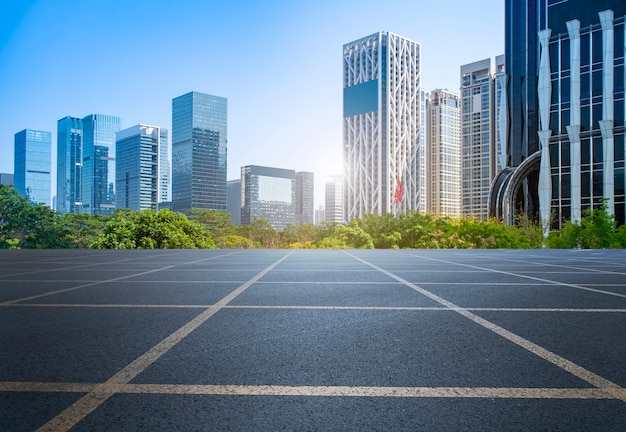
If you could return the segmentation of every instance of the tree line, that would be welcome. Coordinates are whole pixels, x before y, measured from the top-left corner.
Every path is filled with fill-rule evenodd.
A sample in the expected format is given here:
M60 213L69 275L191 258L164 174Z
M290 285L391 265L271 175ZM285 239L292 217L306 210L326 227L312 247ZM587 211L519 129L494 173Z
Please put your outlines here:
M514 226L508 226L494 219L478 220L463 218L434 217L424 213L414 212L395 217L390 214L364 216L345 224L314 224L289 225L282 231L275 230L265 219L255 219L251 225L234 226L228 213L212 210L192 209L186 214L165 209L136 211L127 209L118 209L110 216L75 213L61 214L42 204L32 204L11 186L0 184L0 249L54 248L135 249L176 248L180 249L211 248L333 248L542 248L626 248L626 226L617 226L613 217L608 214L606 206L587 211L579 223L566 222L561 230L550 232L548 238L543 239L541 226L521 217Z

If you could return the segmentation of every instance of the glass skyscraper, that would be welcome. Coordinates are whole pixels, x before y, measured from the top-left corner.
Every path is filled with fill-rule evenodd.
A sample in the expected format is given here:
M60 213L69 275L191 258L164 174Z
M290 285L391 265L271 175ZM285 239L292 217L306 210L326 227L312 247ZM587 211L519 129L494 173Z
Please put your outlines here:
M184 211L195 208L226 211L227 207L227 99L197 92L191 92L174 99L172 103L172 209L176 211Z
M296 172L296 207L295 209L296 225L305 224L305 223L314 224L314 173L310 172Z
M387 213L400 214L409 210L426 211L424 119L425 94L421 88L420 72L421 49L418 43L389 32L380 32L343 45L343 153L345 185L344 190L344 209L346 222L369 213L378 214Z
M114 116L99 114L93 114L83 118L83 158L81 191L82 195L82 212L107 215L112 213L115 208L115 174L116 134L121 128L121 118Z
M509 77L508 86L510 125L507 149L508 166L499 174L491 188L490 213L512 224L516 214L524 213L543 223L544 235L568 221L579 221L585 211L599 207L603 202L619 224L625 223L624 186L625 67L625 29L626 1L598 0L591 2L584 0L506 0L506 72Z
M241 170L241 187L242 201L241 224L246 225L251 224L255 217L267 220L274 229L281 230L285 228L287 224L295 224L296 220L295 216L296 190L295 186L296 180L296 174L294 170L283 169L259 166L243 166Z
M158 203L167 201L168 180L167 175L167 166L163 170L163 163L167 164L167 130L159 127L140 124L116 133L116 208L128 208L136 210L157 209Z
M28 198L31 203L41 203L51 207L51 132L30 129L26 129L15 134L14 161L14 186L21 195Z
M68 117L58 120L57 125L57 173L56 196L56 210L63 213L77 213L82 212L82 196L81 192L82 174L83 154L82 150L83 140L83 123L81 118Z

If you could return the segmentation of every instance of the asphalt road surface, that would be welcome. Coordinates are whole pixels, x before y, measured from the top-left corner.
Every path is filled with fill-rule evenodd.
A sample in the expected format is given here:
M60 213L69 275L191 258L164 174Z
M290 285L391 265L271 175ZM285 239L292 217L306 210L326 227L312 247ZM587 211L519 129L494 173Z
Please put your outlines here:
M626 250L382 250L22 251L0 252L0 431L274 431L626 431Z

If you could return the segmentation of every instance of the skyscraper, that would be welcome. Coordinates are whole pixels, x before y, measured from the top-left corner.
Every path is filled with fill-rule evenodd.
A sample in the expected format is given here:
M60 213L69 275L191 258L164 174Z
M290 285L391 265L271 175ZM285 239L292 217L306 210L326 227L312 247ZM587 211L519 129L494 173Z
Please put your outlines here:
M28 198L31 203L40 203L51 206L51 133L46 131L26 129L15 134L14 161L14 187L21 195Z
M344 195L344 217L347 222L368 213L380 214L387 213L399 214L411 209L424 211L426 204L424 177L425 159L423 114L425 101L420 79L421 48L418 43L389 32L380 32L343 45L343 126L344 134L343 153L345 182Z
M314 173L310 172L296 172L296 180L295 185L296 189L295 204L295 221L296 225L305 224L303 223L314 224Z
M172 210L185 211L193 208L210 209L226 211L227 201L227 99L197 92L191 92L173 99L172 105Z
M266 219L275 230L282 230L289 224L295 225L296 175L294 170L251 165L241 167L241 185L242 201L241 224L246 225L251 224L255 218Z
M427 193L427 204L428 212L433 215L459 217L461 212L461 152L459 96L447 90L438 89L431 92L428 98L428 143L426 151L427 157L427 176L428 180Z
M82 195L82 212L107 215L112 213L115 208L115 183L116 179L115 172L116 164L115 159L116 149L115 145L116 139L116 132L121 129L121 119L115 116L99 114L92 114L83 118L83 158L81 191Z
M82 119L67 116L57 121L57 173L56 196L56 210L63 213L77 213L82 212L82 195L81 191L83 158L83 124Z
M461 158L462 165L461 174L462 215L483 219L488 218L489 191L491 183L496 174L506 167L506 135L508 131L508 116L506 102L506 75L504 71L504 56L500 55L494 60L490 58L461 66L460 70L461 80Z
M603 0L591 2L580 0L551 1L547 0L506 0L506 71L509 76L508 94L511 120L507 150L508 166L498 174L491 191L490 213L512 224L515 216L524 213L543 222L545 236L550 228L557 228L567 221L578 221L585 210L599 207L604 201L618 223L624 223L624 118L625 114L624 81L624 17L626 13L626 2Z
M167 166L164 171L162 164L168 160L162 156L167 154L167 130L159 127L140 124L116 133L116 207L121 208L128 208L136 210L157 209L158 203L167 201Z
M242 205L241 188L241 179L237 179L235 180L231 180L227 182L227 210L230 214L233 225L241 225L241 209Z
M331 176L329 180L325 184L325 206L324 213L325 221L329 223L344 223L343 198L343 176L336 176Z

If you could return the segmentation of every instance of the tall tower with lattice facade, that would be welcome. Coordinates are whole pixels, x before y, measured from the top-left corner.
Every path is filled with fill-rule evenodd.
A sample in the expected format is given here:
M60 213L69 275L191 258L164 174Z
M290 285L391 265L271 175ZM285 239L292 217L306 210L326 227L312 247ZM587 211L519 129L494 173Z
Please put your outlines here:
M369 213L373 214L392 213L397 215L411 210L426 211L425 156L425 94L421 87L421 49L420 44L390 32L379 32L343 45L343 108L344 214L346 222Z

